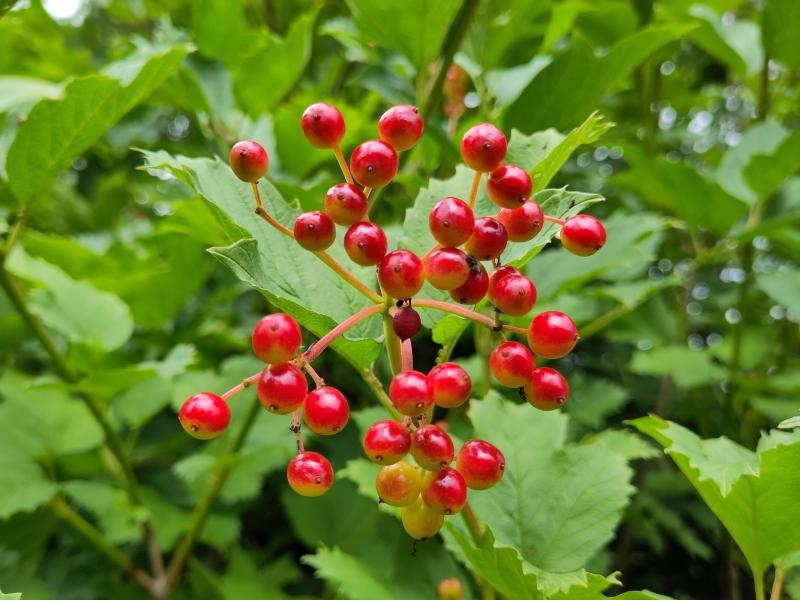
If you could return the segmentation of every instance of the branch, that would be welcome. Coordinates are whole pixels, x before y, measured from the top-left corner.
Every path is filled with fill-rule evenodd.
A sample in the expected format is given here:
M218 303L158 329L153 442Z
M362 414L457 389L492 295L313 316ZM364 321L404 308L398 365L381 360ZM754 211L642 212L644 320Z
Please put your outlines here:
M360 372L363 379L373 391L381 405L387 410L395 420L403 421L403 416L397 411L379 379L371 369L367 369Z
M457 315L471 320L492 329L496 327L495 320L491 317L476 312L463 306L442 301L425 299L414 299L412 304L416 307L435 309ZM520 327L509 325L503 325L501 330L522 335L527 335L527 329Z

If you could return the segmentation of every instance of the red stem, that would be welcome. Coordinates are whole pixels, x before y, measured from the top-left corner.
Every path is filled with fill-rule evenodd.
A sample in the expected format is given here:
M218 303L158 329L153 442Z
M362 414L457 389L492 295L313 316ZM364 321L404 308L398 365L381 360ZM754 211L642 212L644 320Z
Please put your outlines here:
M316 387L320 387L325 386L325 382L323 378L319 375L309 362L304 362L303 367L307 372L310 376L314 382Z
M222 394L221 397L226 401L232 397L246 389L255 383L258 379L262 371L260 371L242 380L238 385L237 385Z
M441 301L426 299L418 299L414 298L413 303L414 307L430 308L457 315L472 320L485 326L494 329L496 325L493 318L476 312L465 307L459 305ZM503 331L525 335L527 334L527 329L510 325L502 325Z
M473 180L468 204L469 204L470 208L474 208L475 203L479 187L483 173L476 170Z
M304 445L302 439L301 427L300 422L300 416L301 408L297 408L292 414L292 419L290 429L295 434L298 454L304 452Z
M558 218L553 216L545 215L544 216L544 221L551 222L562 226L567 222L563 219Z
M412 344L410 339L405 339L407 340L401 342L401 371L409 371L413 370L413 353Z
M382 303L369 306L359 311L346 319L312 345L302 356L304 362L311 362L340 335L361 321L371 316L379 313L385 311L385 305Z

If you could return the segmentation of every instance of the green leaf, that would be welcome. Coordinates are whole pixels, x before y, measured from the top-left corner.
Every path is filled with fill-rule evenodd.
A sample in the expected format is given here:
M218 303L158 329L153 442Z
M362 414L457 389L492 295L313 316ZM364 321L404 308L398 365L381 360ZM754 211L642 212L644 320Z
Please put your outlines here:
M300 579L302 575L298 566L292 557L285 555L264 565L258 565L251 554L237 548L232 551L225 575L221 578L220 587L225 600L238 600L244 598L268 598L272 600L281 600L298 597L282 593L281 586Z
M680 388L690 388L712 384L721 380L724 376L724 371L721 366L714 363L712 354L706 351L698 351L682 346L656 348L648 351L638 351L634 354L631 364L631 370L636 373L654 376L669 376Z
M141 534L140 529L140 515L131 504L124 490L96 481L84 481L74 480L63 483L61 487L70 499L97 516L99 526L109 541L115 544L131 543L137 540Z
M800 4L793 0L766 0L763 13L762 42L768 56L784 63L787 67L796 68L800 65L800 41L795 34L800 28Z
M22 600L22 593L4 593L0 589L0 600ZM0 8L0 13L1 15L4 9Z
M567 412L573 420L586 426L594 428L600 427L608 416L614 413L624 405L628 398L628 391L620 385L609 380L594 376L589 377L577 371L570 381L570 400L566 406Z
M756 273L756 280L760 289L775 301L784 306L795 316L800 316L800 269L796 268L789 268L767 273Z
M0 520L6 519L15 513L32 511L50 500L57 491L57 486L46 478L41 467L27 454L4 439L0 443L0 487L3 491L0 495Z
M8 75L0 77L0 113L20 108L45 98L57 98L63 88L58 84L43 80L21 76Z
M721 16L710 7L700 4L694 4L689 10L689 14L695 17L694 23L700 25L688 33L689 38L705 51L727 65L740 76L754 75L758 73L763 63L763 52L759 38L761 32L759 27L756 23L743 19L738 19L732 24L724 23Z
M111 75L93 75L73 80L65 88L61 99L45 99L36 104L19 130L9 150L6 165L10 186L16 197L23 201L48 188L75 157L95 143L105 131L118 121L136 105L147 98L178 66L189 50L184 46L174 46L168 50L159 52L153 51L142 52L109 67Z
M336 548L329 549L324 547L318 550L316 554L303 557L303 562L311 566L317 571L317 575L331 582L339 588L339 592L343 597L355 600L371 600L377 598L389 599L398 597L389 589L383 583L375 578L369 567L357 559Z
M783 140L779 146L769 155L759 154L753 157L745 169L744 176L758 198L762 200L766 200L779 189L783 182L800 169L800 131L795 131Z

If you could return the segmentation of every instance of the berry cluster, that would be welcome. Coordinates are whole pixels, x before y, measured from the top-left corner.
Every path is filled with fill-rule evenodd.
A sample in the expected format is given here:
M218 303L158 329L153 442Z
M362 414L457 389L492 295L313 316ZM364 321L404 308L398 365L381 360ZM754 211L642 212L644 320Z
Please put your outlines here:
M439 200L429 214L429 228L436 243L421 257L405 248L389 251L384 229L369 219L371 190L389 184L398 172L398 153L413 148L423 134L424 122L416 108L405 105L392 107L378 120L379 139L362 142L353 150L348 165L339 146L345 134L345 122L336 107L321 102L308 107L301 117L302 132L312 146L332 150L346 179L327 190L322 210L301 213L290 230L271 216L262 203L256 182L268 172L269 156L256 141L240 141L230 150L229 164L238 178L251 184L258 216L312 253L373 302L347 319L301 353L302 335L297 322L287 314L268 314L256 324L252 336L253 353L268 366L221 396L209 393L194 394L180 409L179 419L187 433L204 440L220 434L231 420L227 399L255 383L262 407L278 415L293 414L290 428L297 436L298 453L286 468L289 485L302 496L320 496L333 484L333 469L324 455L304 450L300 432L300 413L309 429L319 435L333 435L345 428L349 418L349 402L339 390L326 384L310 364L335 338L360 321L379 314L391 325L386 342L394 375L385 402L397 420L379 420L369 428L362 443L367 457L381 466L375 481L380 501L401 508L402 525L415 540L431 537L441 528L445 516L459 513L467 502L467 489L486 490L503 477L505 462L502 452L486 440L468 440L457 452L444 424L432 424L434 408L451 409L466 403L473 387L469 376L457 363L443 362L426 373L414 370L411 338L421 329L421 319L414 307L439 310L467 317L495 331L499 340L489 357L490 372L501 385L518 389L521 396L539 410L555 410L568 399L568 381L555 369L537 366L535 356L552 360L567 355L578 341L578 330L566 314L552 310L536 315L525 329L502 323L502 315L526 316L536 304L536 286L524 273L500 260L508 244L530 242L548 221L559 224L561 243L568 251L581 256L591 255L605 244L605 229L596 218L583 214L565 220L545 215L532 197L532 180L524 168L504 163L507 147L505 135L490 123L478 124L465 132L460 146L464 162L476 172L467 202L452 195ZM349 258L358 265L376 267L377 288L366 285L324 251L336 241L338 226L346 227L342 243ZM494 215L474 216L475 202L483 175L488 174L485 192L498 209ZM450 295L454 303L416 297L426 282ZM494 307L492 316L461 306L477 304L486 298ZM506 338L506 332L526 336L527 345ZM313 379L316 388L309 392L306 373ZM410 454L417 466L404 460Z

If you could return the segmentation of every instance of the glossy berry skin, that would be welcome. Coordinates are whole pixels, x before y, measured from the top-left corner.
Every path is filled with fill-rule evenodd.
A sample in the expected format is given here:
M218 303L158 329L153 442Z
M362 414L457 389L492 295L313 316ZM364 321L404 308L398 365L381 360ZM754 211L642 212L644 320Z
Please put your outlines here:
M491 173L487 181L487 193L490 199L499 207L509 209L519 208L529 197L532 189L531 179L526 171L515 165L510 164L500 166Z
M503 226L499 221L492 217L482 217L475 220L473 231L470 237L466 242L464 248L466 252L473 255L480 260L492 260L498 257L505 250L508 240L508 235Z
M506 341L497 346L491 353L489 359L490 370L499 383L507 387L518 388L528 383L536 366L534 358L530 351L522 344L512 341Z
M546 311L536 316L530 323L527 336L529 345L534 353L545 358L555 359L563 357L573 349L579 339L578 330L570 317L560 311Z
M581 214L568 219L562 227L560 236L562 244L569 252L579 256L590 256L602 248L606 241L606 232L601 222L592 216Z
M424 283L423 263L416 254L406 249L399 249L386 254L381 261L378 268L378 278L381 288L394 299L408 299L418 293Z
M384 231L377 225L371 222L359 222L351 226L347 231L344 237L344 248L351 260L359 265L366 266L377 265L386 254L387 246L387 240Z
M274 414L287 414L292 412L300 406L307 395L308 389L307 381L302 371L290 362L268 366L260 375L257 386L257 395L263 407Z
M415 502L408 506L402 508L400 512L402 524L407 534L417 540L423 540L433 537L441 528L444 522L444 515L434 511L425 504L420 497Z
M470 440L461 447L457 456L457 464L456 468L463 477L469 489L484 490L495 485L503 477L505 466L505 458L500 450L488 442L481 440Z
M287 467L287 479L292 489L301 496L310 497L317 497L323 495L331 487L334 478L332 466L326 458L318 453L310 451L304 451L292 458Z
M544 216L540 206L535 201L527 201L517 208L508 209L504 208L499 211L496 218L502 223L507 232L509 241L516 242L522 242L531 240L541 231L544 221Z
M301 331L296 321L289 315L282 313L275 313L263 317L254 328L251 339L251 343L254 354L261 360L270 364L275 364L287 362L296 355L302 342Z
M411 149L420 138L424 129L424 122L416 107L409 105L397 105L387 110L381 117L378 124L380 139L390 144L397 152Z
M229 155L229 163L235 175L243 181L250 183L256 182L267 173L269 165L269 158L265 149L259 143L252 141L239 141L231 149Z
M425 504L435 512L446 515L451 515L460 512L467 500L467 485L462 475L456 469L446 467L435 473L431 473L424 478L421 495Z
M309 393L306 397L303 404L304 414L304 419L310 430L319 435L334 435L345 427L349 419L349 405L344 395L336 388L329 386L321 386Z
M449 291L450 296L459 303L466 304L474 304L484 298L488 289L489 283L489 276L482 264L479 263L471 269L470 275L466 282L461 286Z
M507 142L503 133L493 125L486 123L472 126L463 136L461 144L461 154L464 161L473 170L481 172L491 172L498 168L505 158L507 149Z
M451 577L440 580L437 588L437 600L463 600L463 587L461 583L457 578Z
M401 507L412 505L419 497L421 488L422 478L417 468L404 461L401 461L391 465L383 466L376 477L376 490L381 501L392 506Z
M424 413L433 403L432 392L426 375L418 371L405 371L395 375L390 384L389 395L395 408L403 415L415 417Z
M466 254L458 248L446 247L432 252L424 257L423 262L425 277L432 286L441 290L449 290L454 289L464 284L469 276L471 268Z
M193 437L203 440L211 439L218 436L227 428L231 417L229 408L226 402L222 397L212 393L204 392L193 395L182 404L178 417L183 429Z
M459 364L448 362L434 366L428 373L428 379L432 392L434 404L444 408L454 408L461 405L469 398L472 388L472 382L470 376Z
M437 471L449 465L454 460L454 447L450 436L440 427L431 424L420 427L411 434L411 446L410 453L417 463L423 468L430 471Z
M340 183L331 187L326 193L324 200L325 213L338 225L349 226L363 220L368 210L368 200L360 188L353 184L347 183Z
M533 307L536 301L537 293L536 288L532 281L523 275L519 274L510 274L500 278L493 287L490 280L490 291L489 298L496 308L505 314L513 316L519 316L527 314Z
M493 296L495 287L500 280L509 275L514 274L518 275L520 274L519 270L512 266L508 265L503 265L496 267L489 277L489 286L487 292L490 298Z
M392 321L394 333L398 336L401 342L411 338L418 333L421 327L421 319L416 310L409 306L404 306L397 309L392 317Z
M311 251L321 251L327 249L335 241L336 231L334 223L328 215L319 211L311 211L302 214L297 217L294 226L294 237L298 244L305 249Z
M445 197L436 204L429 214L429 227L433 236L439 244L445 247L456 247L462 245L472 234L475 220L473 212L467 203L456 197Z
M541 367L534 370L531 380L524 387L525 398L531 405L540 410L547 411L554 410L564 405L569 395L569 385L561 373L554 369L546 367Z
M369 140L361 144L354 149L350 159L350 169L353 177L360 185L368 187L380 187L385 185L393 179L397 171L398 159L395 150L386 142L379 140Z
M345 123L340 111L328 103L314 103L306 109L301 118L301 128L306 139L315 147L326 149L333 148L339 144L345 133Z
M411 444L410 434L402 424L393 420L383 420L375 423L367 430L363 443L365 452L370 460L378 464L389 465L398 462L409 452Z

